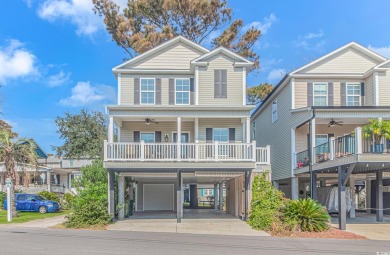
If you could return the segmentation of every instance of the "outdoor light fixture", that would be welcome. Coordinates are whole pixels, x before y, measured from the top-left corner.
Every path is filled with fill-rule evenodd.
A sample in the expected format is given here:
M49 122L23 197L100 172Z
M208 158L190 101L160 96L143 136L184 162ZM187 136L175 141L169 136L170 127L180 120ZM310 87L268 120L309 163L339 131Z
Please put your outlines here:
M168 142L169 141L169 137L168 134L165 134L164 138L165 142Z

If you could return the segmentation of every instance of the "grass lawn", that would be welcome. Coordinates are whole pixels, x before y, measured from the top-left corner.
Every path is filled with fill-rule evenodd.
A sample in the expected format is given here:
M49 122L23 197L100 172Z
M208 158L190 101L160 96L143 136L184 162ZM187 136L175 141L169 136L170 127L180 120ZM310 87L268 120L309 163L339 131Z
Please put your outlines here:
M42 214L38 212L18 212L19 217L13 217L12 222L13 223L20 223L27 222L33 220L40 219L49 218L66 214L70 213L70 210L66 210L58 212ZM1 209L0 214L0 224L8 224L7 219L7 211Z

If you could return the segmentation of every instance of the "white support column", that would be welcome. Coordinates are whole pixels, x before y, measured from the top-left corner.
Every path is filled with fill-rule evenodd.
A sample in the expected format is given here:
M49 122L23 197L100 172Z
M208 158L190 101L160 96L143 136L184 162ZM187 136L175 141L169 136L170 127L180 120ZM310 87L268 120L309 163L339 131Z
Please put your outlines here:
M119 220L123 220L124 218L124 196L125 198L124 189L124 176L119 175L118 180L118 205L120 209L119 208L118 217Z
M109 119L108 134L108 143L113 143L114 131L114 120L112 116L110 116Z
M243 67L243 92L242 90L243 96L243 105L246 105L246 91L247 87L246 80L246 67Z
M330 155L330 160L334 160L335 156L335 139L336 138L332 137L330 139L329 149Z
M291 177L291 199L293 200L297 200L299 197L299 192L298 177Z
M198 105L199 103L199 68L197 65L195 68L195 89L194 87L195 91L195 105Z
M121 73L118 73L118 96L117 100L118 100L117 104L120 105L121 103Z
M316 145L315 143L316 131L316 122L314 117L311 121L312 122L311 127L311 135L310 140L311 138L311 144L312 148L310 148L311 150L311 163L312 165L316 163L315 154L315 149L314 149Z
M50 171L47 171L47 188L50 193L51 189L51 177L50 179L51 175L50 177Z
M181 157L181 132L182 134L181 129L181 118L179 115L177 118L177 151L176 149L177 155L177 161L180 161Z
M223 182L220 182L219 185L219 210L222 211L223 211Z
M121 142L121 128L119 125L117 128L117 142Z
M291 170L291 175L295 174L294 173L294 169L297 167L296 156L296 149L295 151L296 146L295 141L296 141L295 136L296 138L296 130L297 129L293 128L291 130L291 163L292 161Z
M355 144L356 148L355 149L356 154L362 154L362 129L361 127L357 127L356 129L355 127L355 140L356 138Z
M374 88L374 104L375 106L379 106L379 79L378 72L374 72L373 86Z
M247 143L249 144L251 139L250 134L250 120L249 116L246 120L246 143Z
M197 118L195 118L194 125L194 139L196 144L195 147L195 159L198 160L199 156L199 148L198 144L199 142L199 119Z

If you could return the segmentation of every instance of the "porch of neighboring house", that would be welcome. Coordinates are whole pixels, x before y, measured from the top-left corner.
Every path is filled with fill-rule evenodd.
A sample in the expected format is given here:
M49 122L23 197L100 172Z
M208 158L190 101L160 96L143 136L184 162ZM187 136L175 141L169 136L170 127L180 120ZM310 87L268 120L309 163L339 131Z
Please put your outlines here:
M25 193L38 193L41 191L51 191L50 178L50 174L51 168L46 167L42 166L32 166L34 165L16 163L16 170L17 176L15 186L15 190L23 191ZM6 171L4 163L0 163L0 191L5 192L6 186L5 188Z
M319 200L338 219L340 229L345 229L348 222L386 222L386 214L390 214L390 204L386 201L390 201L390 141L382 137L380 141L374 141L373 137L363 134L362 127L368 123L373 113L358 113L352 114L353 110L333 111L315 113L316 117L292 130L293 140L293 147L296 153L293 154L293 172L297 180L290 184L292 190L298 192L292 197L312 197ZM367 199L359 204L358 198L364 191ZM382 119L390 119L387 112L382 112L375 116L386 116Z

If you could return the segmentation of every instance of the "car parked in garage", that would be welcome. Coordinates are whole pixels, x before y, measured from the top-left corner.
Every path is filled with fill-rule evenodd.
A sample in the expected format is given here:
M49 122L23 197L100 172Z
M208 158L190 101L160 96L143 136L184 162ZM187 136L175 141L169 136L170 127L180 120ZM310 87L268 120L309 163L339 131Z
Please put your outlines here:
M60 204L57 202L49 200L44 197L40 195L34 194L23 194L17 193L16 195L15 193L16 203L16 210L19 211L30 211L43 213L60 211L61 207ZM7 200L5 200L4 203L3 207L6 211L7 209Z

